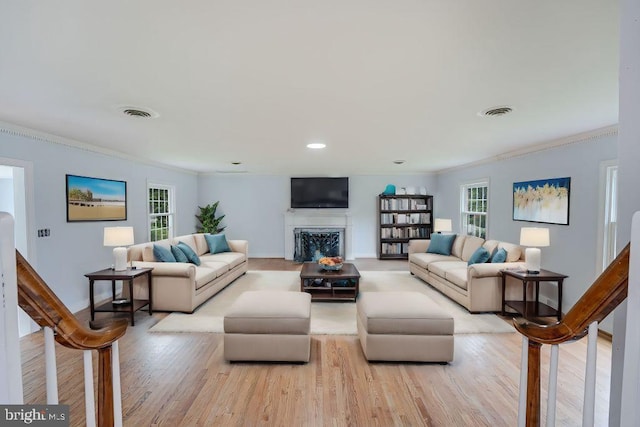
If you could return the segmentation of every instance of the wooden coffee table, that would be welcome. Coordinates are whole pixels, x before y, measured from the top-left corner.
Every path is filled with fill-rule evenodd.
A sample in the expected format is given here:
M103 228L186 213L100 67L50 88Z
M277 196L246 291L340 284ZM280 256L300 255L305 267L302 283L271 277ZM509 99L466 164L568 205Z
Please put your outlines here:
M337 271L325 270L317 263L311 262L307 262L303 264L300 275L301 280L300 291L311 293L312 301L355 301L358 295L360 274L355 266L350 263L344 263L342 269Z

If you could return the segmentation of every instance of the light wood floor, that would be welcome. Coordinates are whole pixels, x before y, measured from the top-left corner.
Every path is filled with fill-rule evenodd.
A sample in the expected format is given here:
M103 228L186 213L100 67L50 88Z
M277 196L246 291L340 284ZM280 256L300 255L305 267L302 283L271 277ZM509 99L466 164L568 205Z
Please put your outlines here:
M409 363L367 363L356 336L312 336L311 362L304 364L272 363L229 363L223 360L222 335L206 333L147 333L148 329L167 314L137 312L135 327L129 327L120 344L120 350L124 421L125 426L428 426L512 426L516 425L521 338L518 334L455 335L455 359L449 365ZM558 383L557 426L573 426L581 424L586 340L561 346ZM82 362L82 353L57 346L60 402L71 405L71 426L85 425ZM43 340L40 332L21 339L25 403L45 403ZM596 426L607 426L611 343L599 338L596 401ZM282 260L250 259L251 270L299 270L300 265ZM359 270L406 270L406 261L357 260ZM546 397L549 347L543 350L543 401ZM88 309L78 314L81 319L89 319Z

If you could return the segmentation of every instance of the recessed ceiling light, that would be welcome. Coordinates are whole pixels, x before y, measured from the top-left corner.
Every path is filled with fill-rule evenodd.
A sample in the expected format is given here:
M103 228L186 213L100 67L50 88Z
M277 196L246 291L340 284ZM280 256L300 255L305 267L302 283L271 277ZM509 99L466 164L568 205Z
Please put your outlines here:
M405 160L394 160L393 163L397 165L401 165L401 164L405 163Z
M478 112L478 115L484 117L497 117L505 115L512 112L514 108L507 106L497 106L499 107L494 107Z
M326 144L321 142L313 142L315 143L311 143L307 144L307 148L314 149L322 149L326 147Z

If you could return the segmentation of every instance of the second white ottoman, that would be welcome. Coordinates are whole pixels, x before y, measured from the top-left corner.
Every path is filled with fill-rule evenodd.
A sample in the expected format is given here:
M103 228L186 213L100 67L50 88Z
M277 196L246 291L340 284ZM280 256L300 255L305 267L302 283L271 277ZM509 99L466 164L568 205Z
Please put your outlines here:
M303 292L273 291L248 291L241 294L228 310L224 318L224 356L227 361L277 361L308 362L310 358L310 323L311 295Z
M427 296L418 292L362 292L357 303L357 329L362 348L366 358L371 361L449 362L453 360L454 342L454 320L450 315L443 311Z

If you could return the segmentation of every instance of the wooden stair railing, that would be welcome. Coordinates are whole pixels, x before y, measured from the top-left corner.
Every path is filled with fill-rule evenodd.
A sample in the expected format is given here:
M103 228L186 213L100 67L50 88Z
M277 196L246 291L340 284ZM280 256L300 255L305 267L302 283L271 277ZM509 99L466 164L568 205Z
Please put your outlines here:
M101 329L93 330L83 326L59 299L21 254L16 250L18 294L18 304L39 326L51 328L54 332L56 341L65 347L81 350L98 350L98 408L97 413L99 426L110 427L114 426L112 368L112 344L125 334L128 323L127 319L118 319Z
M526 427L540 426L540 348L542 344L558 344L582 338L586 335L590 324L601 321L626 299L628 291L630 245L629 243L568 312L561 321L546 325L537 324L522 318L514 319L514 325L519 332L528 338L527 394L526 405Z

